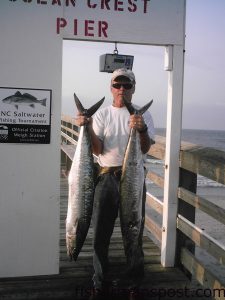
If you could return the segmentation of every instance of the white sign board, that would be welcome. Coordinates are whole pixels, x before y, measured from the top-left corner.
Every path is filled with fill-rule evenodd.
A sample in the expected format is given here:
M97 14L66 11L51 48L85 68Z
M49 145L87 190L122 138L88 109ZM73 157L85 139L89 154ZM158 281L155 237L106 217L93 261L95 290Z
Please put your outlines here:
M36 12L40 11L44 9L50 11L59 11L58 16L55 20L55 24L49 25L56 35L66 39L103 41L158 45L183 45L184 39L185 1L186 0L8 0L12 7L23 7L29 14L30 8L35 8Z
M90 0L88 1L76 1L75 7L67 6L64 9L64 14L63 18L58 18L56 26L57 34L62 33L63 38L74 39L97 40L130 43L159 45L178 44L183 44L184 34L183 36L184 28L185 1L181 0L132 0L128 1L122 0Z

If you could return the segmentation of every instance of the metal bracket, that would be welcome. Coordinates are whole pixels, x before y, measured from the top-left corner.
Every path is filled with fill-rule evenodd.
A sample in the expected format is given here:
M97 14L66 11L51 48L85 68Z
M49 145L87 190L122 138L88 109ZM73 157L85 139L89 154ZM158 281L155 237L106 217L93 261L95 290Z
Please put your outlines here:
M173 69L173 46L169 45L165 47L165 51L164 66L164 70L167 71L172 71Z

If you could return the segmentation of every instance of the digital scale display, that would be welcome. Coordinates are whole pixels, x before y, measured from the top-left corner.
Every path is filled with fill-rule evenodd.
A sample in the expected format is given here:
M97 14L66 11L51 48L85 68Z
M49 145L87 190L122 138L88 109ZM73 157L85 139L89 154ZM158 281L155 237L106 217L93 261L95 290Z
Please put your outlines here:
M121 68L126 68L132 70L134 56L129 55L113 54L105 54L100 56L100 62L99 66L100 68L100 72L106 72L111 73L115 70Z

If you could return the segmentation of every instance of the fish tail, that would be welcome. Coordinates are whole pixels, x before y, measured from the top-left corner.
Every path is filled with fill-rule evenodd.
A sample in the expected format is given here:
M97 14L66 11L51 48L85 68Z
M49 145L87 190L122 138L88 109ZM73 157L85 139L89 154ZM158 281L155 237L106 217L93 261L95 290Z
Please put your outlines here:
M146 111L147 111L150 106L152 105L153 101L152 99L149 103L148 101L148 103L138 110L138 114L142 114L141 115Z
M47 98L41 100L41 105L46 106L46 104Z
M129 102L125 99L123 99L124 104L126 107L130 114L131 115L136 113L136 109L134 107L131 103L132 102Z
M105 99L105 97L103 97L103 98L87 110L87 116L90 117L96 112L103 103Z
M105 97L103 98L95 104L88 109L85 109L79 99L74 92L74 97L75 103L79 112L83 115L88 116L86 117L90 117L97 111L104 101Z
M79 112L83 114L85 111L85 110L82 104L76 94L74 92L74 98L76 106Z
M153 102L153 100L152 100L141 108L139 109L135 109L131 102L126 101L128 100L123 99L123 101L126 107L131 115L134 114L139 114L141 115L150 107Z

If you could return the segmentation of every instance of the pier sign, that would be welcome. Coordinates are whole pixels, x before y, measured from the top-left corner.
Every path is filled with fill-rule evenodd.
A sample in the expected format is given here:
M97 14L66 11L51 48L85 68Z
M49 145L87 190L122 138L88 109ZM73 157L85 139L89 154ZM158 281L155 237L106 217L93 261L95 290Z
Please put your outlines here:
M185 0L8 0L8 13L15 14L14 23L21 22L25 31L26 24L25 20L30 19L31 14L40 15L38 21L33 23L29 33L36 32L35 26L44 27L41 33L46 34L46 30L50 30L56 37L61 37L65 39L102 41L127 43L161 45L169 45L173 44L182 45L184 41L183 33L184 29ZM44 15L53 16L46 22L42 22Z
M50 143L51 112L51 90L32 89L22 88L6 88L2 87L0 90L0 143L25 143L48 144Z

